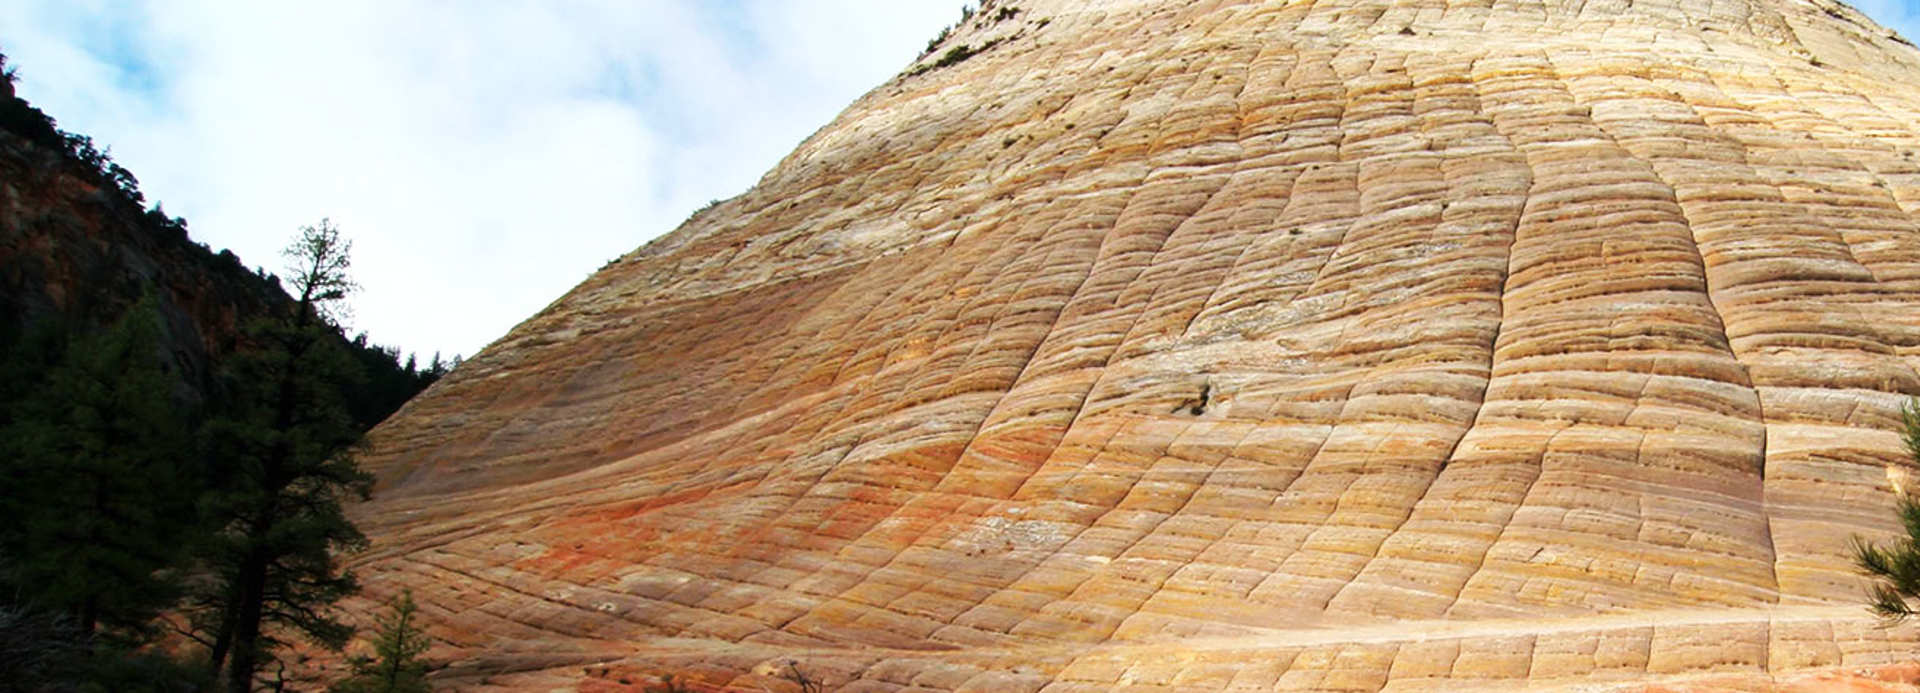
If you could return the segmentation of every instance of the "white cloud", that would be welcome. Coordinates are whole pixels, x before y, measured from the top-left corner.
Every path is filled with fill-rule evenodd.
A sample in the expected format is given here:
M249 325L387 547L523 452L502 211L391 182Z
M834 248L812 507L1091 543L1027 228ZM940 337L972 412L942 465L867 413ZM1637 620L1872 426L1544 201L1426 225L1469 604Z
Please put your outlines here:
M934 32L957 15L958 3L887 1L709 3L698 0L580 3L236 3L207 0L113 6L70 0L32 0L0 7L0 48L22 72L21 93L75 131L92 135L138 176L148 197L188 220L195 239L235 250L248 265L278 268L278 250L299 226L330 215L355 242L356 276L366 289L356 299L354 327L407 350L473 353L614 257L668 230L706 200L736 195L842 107L904 66Z

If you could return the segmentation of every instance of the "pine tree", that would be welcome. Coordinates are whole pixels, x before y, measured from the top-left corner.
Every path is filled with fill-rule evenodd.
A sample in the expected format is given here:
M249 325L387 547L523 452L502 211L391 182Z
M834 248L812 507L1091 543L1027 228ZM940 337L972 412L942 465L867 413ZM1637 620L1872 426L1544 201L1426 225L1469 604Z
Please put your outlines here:
M344 299L355 287L348 275L350 246L326 220L305 228L284 253L297 299L291 314L251 325L248 332L254 348L237 355L228 378L224 406L210 426L212 457L223 483L208 497L207 510L224 527L212 540L208 556L214 581L201 600L203 626L209 633L211 668L225 671L230 692L248 692L261 665L282 644L277 634L291 629L328 648L340 649L353 631L330 614L330 604L358 590L354 576L337 565L336 552L362 549L366 538L345 518L341 503L350 495L366 496L371 481L351 456L361 436L342 398L360 372L346 352L335 322Z
M373 643L374 657L357 657L352 660L354 675L330 688L333 693L425 693L431 690L426 678L426 664L419 659L430 648L430 641L415 622L416 606L409 592L405 592L393 603L387 616L378 618L379 631Z
M1906 536L1884 547L1854 537L1852 546L1855 562L1863 571L1876 579L1869 592L1869 607L1889 623L1901 621L1916 613L1909 599L1920 599L1920 502L1902 489L1896 488L1900 493L1897 508ZM1908 454L1916 463L1920 463L1920 400L1911 400L1902 408L1903 440Z
M0 481L9 491L0 497L0 556L6 557L0 582L18 607L64 614L87 644L135 645L149 638L153 617L173 604L179 593L178 569L191 533L196 479L185 411L175 394L177 382L164 370L157 309L150 295L103 333L72 338L61 357L9 409L0 430Z

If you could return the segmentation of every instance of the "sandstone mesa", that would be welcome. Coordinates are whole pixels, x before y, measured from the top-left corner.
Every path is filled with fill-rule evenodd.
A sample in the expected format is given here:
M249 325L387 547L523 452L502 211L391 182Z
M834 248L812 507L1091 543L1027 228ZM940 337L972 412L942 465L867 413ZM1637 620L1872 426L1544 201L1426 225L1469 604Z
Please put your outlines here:
M357 559L371 602L410 587L452 664L441 680L458 688L636 690L671 672L717 690L798 690L779 677L789 662L844 691L1485 690L1664 686L1747 690L1912 679L1920 633L1875 627L1846 554L1848 536L1891 537L1894 493L1914 469L1896 434L1899 404L1920 386L1920 51L1849 7L1824 0L1330 0L1194 2L999 0L809 139L748 191L606 267L474 358L377 430L366 463L383 478L378 499L354 512L377 546Z

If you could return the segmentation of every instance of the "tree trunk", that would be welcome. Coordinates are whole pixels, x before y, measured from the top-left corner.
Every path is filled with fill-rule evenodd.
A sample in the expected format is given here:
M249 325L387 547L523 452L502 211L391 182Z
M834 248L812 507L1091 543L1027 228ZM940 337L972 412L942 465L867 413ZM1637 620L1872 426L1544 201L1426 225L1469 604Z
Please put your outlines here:
M223 609L221 620L210 654L210 663L209 670L215 672L221 671L232 643L235 623L235 617L233 605L230 600Z
M84 655L91 656L94 651L95 634L99 617L99 598L97 594L88 594L82 606L80 616L80 627L83 638Z
M95 469L87 475L92 482L91 497L94 517L88 520L86 540L90 551L97 551L105 543L101 531L101 525L108 512L106 493L107 483ZM88 585L89 592L84 599L79 616L79 625L85 641L85 652L90 656L94 649L93 645L100 615L100 591L104 586Z
M258 549L250 550L240 571L235 607L234 632L231 645L232 666L229 671L228 687L229 693L250 693L254 676L258 667L259 639L264 594L265 564Z
M298 343L287 346L288 358L278 384L274 429L278 434L263 466L261 508L248 530L252 544L241 567L229 612L233 617L232 662L228 683L230 693L250 693L254 674L258 668L259 642L267 579L267 566L275 557L266 555L260 543L279 521L279 496L289 481L283 477L293 450L286 433L293 425L296 399L294 373L307 344ZM303 331L308 322L309 299L303 294L295 324Z

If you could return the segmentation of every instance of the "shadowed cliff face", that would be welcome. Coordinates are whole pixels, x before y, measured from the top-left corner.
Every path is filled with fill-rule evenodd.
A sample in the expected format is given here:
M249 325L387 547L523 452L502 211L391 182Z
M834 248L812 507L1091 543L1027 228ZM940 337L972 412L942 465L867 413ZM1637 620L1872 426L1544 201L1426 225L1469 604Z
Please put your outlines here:
M846 690L1411 689L1665 683L1746 688L1904 661L1920 649L1913 629L1875 629L1845 555L1847 537L1891 532L1893 490L1911 467L1894 432L1901 400L1920 391L1920 53L1844 5L1798 0L1688 2L1000 2L808 140L753 188L600 271L413 402L375 433L381 498L357 511L378 547L360 562L375 597L413 588L464 685L539 686L680 672L714 685L776 688L786 661Z
M49 139L60 137L48 121L39 131L20 126L32 107L14 97L11 84L0 81L0 110L9 118L0 125L0 352L43 330L89 331L112 323L145 294L152 293L162 330L163 366L178 379L182 403L199 404L211 391L217 362L240 346L244 322L291 305L278 284L248 270L230 252L215 253L189 239L184 226L156 211L149 212Z

